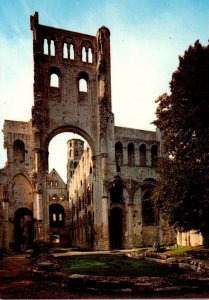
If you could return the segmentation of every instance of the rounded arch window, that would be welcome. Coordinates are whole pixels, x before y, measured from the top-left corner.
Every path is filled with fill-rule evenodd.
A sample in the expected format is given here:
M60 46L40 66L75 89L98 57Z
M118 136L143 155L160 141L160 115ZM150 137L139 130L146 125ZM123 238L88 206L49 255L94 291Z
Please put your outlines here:
M92 44L88 41L85 41L82 47L82 48L81 52L82 50L81 56L82 54L82 62L93 63L93 48Z
M64 216L65 218L64 210L63 206L59 204L51 204L49 207L50 223L50 227L64 227Z
M121 142L117 142L115 145L115 156L116 168L118 172L120 172L120 168L123 162L123 146Z
M85 72L81 72L79 75L79 79L78 88L79 92L82 92L87 93L88 91L88 78L89 78L87 73Z
M52 87L59 88L60 86L60 70L58 68L54 67L52 67L49 71L49 77L50 81L49 83L50 87Z
M13 155L14 161L18 162L20 163L25 161L25 146L24 142L20 140L16 140L13 145Z
M129 143L128 146L128 164L129 166L133 166L134 164L135 157L133 156L135 156L134 151L134 145L133 143Z
M88 88L87 90L87 83L86 79L82 78L80 78L79 81L79 92L87 92Z
M124 199L123 198L123 193L124 185L122 181L120 180L116 180L113 184L110 190L110 195L111 203L122 203Z
M144 192L142 200L142 210L143 224L146 225L156 225L156 214L154 204L151 198L153 193L152 189L149 189Z

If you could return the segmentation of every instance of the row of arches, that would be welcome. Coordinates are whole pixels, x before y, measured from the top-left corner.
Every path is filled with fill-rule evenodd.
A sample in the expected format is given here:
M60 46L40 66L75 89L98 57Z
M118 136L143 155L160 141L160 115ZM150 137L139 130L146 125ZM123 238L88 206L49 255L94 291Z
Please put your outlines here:
M61 73L59 69L55 67L53 68L51 68L49 72L49 86L51 87L60 88L61 84ZM88 84L89 78L87 73L85 72L80 72L78 76L78 90L79 92L83 92L87 93L88 91Z
M134 143L129 143L127 147L127 163L129 166L133 166L136 164L138 164L143 167L148 165L148 154L147 156L148 150L146 144L141 144L138 149L138 150L135 149L135 147ZM117 168L120 169L120 166L124 164L124 151L122 142L117 142L115 145L115 160ZM157 163L158 151L158 146L156 145L152 145L150 150L151 154L151 166L155 167ZM135 157L136 151L138 151L139 151L139 161L137 162Z
M15 239L14 248L17 252L22 251L28 248L32 248L34 239L35 237L35 228L34 223L33 214L31 210L25 207L24 207L17 209L15 213L14 226L14 237ZM63 228L65 224L65 214L63 206L59 204L51 204L49 207L49 218L50 224L49 222L50 227L57 228Z
M78 219L73 221L71 228L72 243L74 246L85 247L93 248L94 240L94 216L93 212L89 211L88 211L87 215L80 216Z
M75 43L70 39L64 39L63 43L62 44L62 58L65 60L74 60L75 58ZM80 55L82 63L83 62L89 63L93 63L94 61L94 57L93 53L94 53L93 47L90 42L86 42L82 44ZM43 54L46 55L52 56L56 56L57 50L56 44L55 40L47 38L45 38L43 42Z
M142 213L142 221L143 225L157 225L158 223L158 214L153 202L152 197L154 188L156 181L154 180L150 180L148 181L144 181L144 183L141 188L141 193ZM122 180L117 180L110 189L110 206L115 205L120 205L124 203L125 202L124 195L125 186Z

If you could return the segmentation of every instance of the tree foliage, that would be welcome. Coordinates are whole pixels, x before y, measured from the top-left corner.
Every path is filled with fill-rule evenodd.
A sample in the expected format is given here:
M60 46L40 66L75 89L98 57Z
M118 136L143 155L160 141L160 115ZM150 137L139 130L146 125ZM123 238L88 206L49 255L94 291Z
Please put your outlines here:
M173 73L170 85L170 94L164 94L157 99L158 106L156 112L157 118L153 123L163 132L164 145L167 155L160 159L158 169L161 179L158 184L156 191L156 198L157 205L161 211L169 220L170 224L183 231L193 229L200 230L204 236L209 235L209 46L202 46L198 40L194 45L189 47L182 57L179 57L179 68Z

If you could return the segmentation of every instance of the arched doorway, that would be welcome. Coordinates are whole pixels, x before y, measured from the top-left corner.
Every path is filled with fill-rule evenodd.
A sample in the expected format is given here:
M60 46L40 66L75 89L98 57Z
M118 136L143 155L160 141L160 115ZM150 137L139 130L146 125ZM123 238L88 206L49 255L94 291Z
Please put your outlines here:
M114 208L112 208L109 218L109 230L110 244L110 248L113 249L122 249L123 231L123 221L122 212L120 208L116 207Z
M16 211L15 216L15 247L16 251L21 251L32 248L33 244L34 236L34 231L33 216L32 211L27 208L21 208Z

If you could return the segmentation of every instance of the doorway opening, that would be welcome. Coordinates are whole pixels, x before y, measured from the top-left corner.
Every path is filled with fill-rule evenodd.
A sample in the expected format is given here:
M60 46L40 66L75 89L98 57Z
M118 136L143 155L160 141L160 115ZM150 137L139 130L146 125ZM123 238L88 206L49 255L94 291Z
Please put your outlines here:
M33 216L32 211L27 208L21 208L16 211L15 216L15 250L18 252L24 251L32 248L34 239L34 231Z
M112 250L117 249L122 249L123 231L123 221L122 210L118 207L114 207L116 208L112 208L109 218L109 229L110 243L110 247Z

